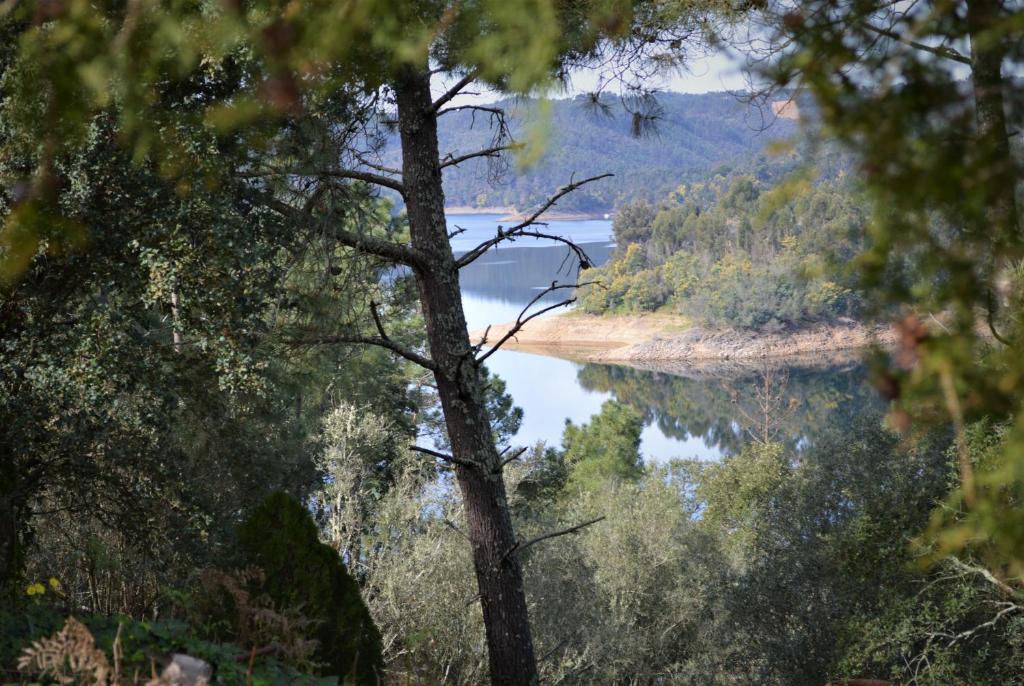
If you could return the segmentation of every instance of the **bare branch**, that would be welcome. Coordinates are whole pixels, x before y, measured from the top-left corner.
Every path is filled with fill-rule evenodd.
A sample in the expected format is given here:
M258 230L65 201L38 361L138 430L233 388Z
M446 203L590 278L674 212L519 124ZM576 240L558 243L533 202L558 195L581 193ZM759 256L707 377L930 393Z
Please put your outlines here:
M953 556L949 556L946 561L961 572L967 574L975 574L980 576L998 589L1005 595L1015 599L1019 598L1019 594L1008 584L994 575L990 570L980 567L970 565Z
M585 185L605 178L609 178L615 176L611 172L587 178L577 182L570 180L569 184L561 188L552 196L537 210L526 220L512 227L508 231L511 233L529 226L535 223L540 216L554 205L563 197Z
M1006 615L1012 612L1024 610L1024 606L1012 603L1006 602L997 604L1003 607L989 620L976 626L971 629L965 630L953 637L947 645L947 648L951 648L958 642L969 638L985 629L992 628Z
M400 169L391 168L371 161L366 159L362 155L358 155L358 159L361 164L382 173L400 177L402 173Z
M986 316L988 327L992 335L996 340L1004 345L1011 346L1011 342L999 333L995 324L994 319L996 315L998 306L991 288L986 291Z
M478 74L476 70L472 70L458 81L434 102L432 107L433 112L437 113L443 106L457 95L468 85L475 80Z
M527 451L528 447L523 447L518 450L510 456L501 461L497 467L494 471L494 473L500 473L504 468L506 466L513 461L517 460L521 455Z
M338 335L334 336L322 336L310 338L291 339L284 342L295 346L309 345L354 344L372 345L387 349L412 362L428 370L436 372L438 367L432 360L388 338L353 335Z
M531 320L552 310L567 306L576 301L575 297L548 306L526 316L528 310L546 295L557 290L570 288L576 289L596 282L587 282L572 284L559 284L553 281L550 286L538 293L522 310L514 323L504 335L484 354L476 359L476 364L481 364L517 334Z
M570 248L577 258L582 269L589 269L592 265L592 261L584 250L572 240L556 234L549 234L536 231L519 230L514 233L502 232L497 236L479 245L463 255L457 261L457 267L462 268L473 262L484 254L491 248L505 241L512 242L521 237L525 237L550 240L562 243Z
M478 465L472 462L460 459L448 454L444 453L420 446L410 444L409 449L413 451L422 453L436 458L449 463L459 465L468 468L476 468Z
M538 218L566 195L589 183L614 176L610 172L576 182L572 181L560 189L539 208L524 221L498 233L496 237L485 242L465 254L457 261L457 265L461 268L474 261L492 247L506 240L513 240L520 235L532 235L539 238L547 238L565 243L571 246L576 245L563 237L541 234L531 234L524 232L526 228L538 223ZM586 266L590 267L588 259Z
M456 157L453 157L449 152L441 162L440 167L442 169L460 164L471 159L482 157L495 157L499 156L501 152L513 149L520 146L512 144L502 145L480 150Z
M502 557L506 560L510 554L524 550L529 547L540 542L553 538L576 533L584 528L604 520L607 518L603 515L596 518L584 522L568 528L545 534L536 537L525 542L518 542Z
M503 109L495 107L480 105L462 105L444 108L436 113L440 116L449 113L466 110L486 112L499 117L503 117L507 114Z
M913 48L924 51L939 57L970 65L972 60L956 50L947 46L931 46L905 37L894 31L865 22L864 27L868 30L885 37L890 38Z

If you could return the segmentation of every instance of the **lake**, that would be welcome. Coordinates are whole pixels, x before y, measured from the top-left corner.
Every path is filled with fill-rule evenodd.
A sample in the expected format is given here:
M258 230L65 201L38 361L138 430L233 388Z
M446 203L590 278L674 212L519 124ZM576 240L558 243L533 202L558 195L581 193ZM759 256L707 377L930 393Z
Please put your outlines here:
M503 379L516 404L524 409L524 419L515 443L526 445L539 441L559 445L566 419L579 423L588 421L609 398L633 406L644 419L641 450L647 461L664 461L674 458L716 459L739 449L750 437L768 432L771 438L800 447L814 441L815 430L879 404L861 365L808 368L782 367L711 373L668 364L646 369L620 365L588 364L503 349L488 359L488 368ZM568 248L553 241L523 238L491 250L461 272L463 301L470 330L514 320L526 304L553 281L572 284L576 278L576 263L567 257ZM570 237L585 249L594 264L605 264L614 247L610 220L550 221L544 232ZM461 230L451 241L456 252L465 252L495 235L501 219L496 215L452 215L448 217L450 231ZM567 291L545 296L538 307L565 299ZM763 419L767 407L774 418L766 430Z

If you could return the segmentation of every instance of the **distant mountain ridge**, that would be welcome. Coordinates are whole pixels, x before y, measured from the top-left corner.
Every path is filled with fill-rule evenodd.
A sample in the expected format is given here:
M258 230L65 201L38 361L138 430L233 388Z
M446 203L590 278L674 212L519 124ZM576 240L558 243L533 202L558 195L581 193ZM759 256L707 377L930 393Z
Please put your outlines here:
M681 184L702 180L717 171L740 166L758 156L770 142L793 135L799 123L790 118L774 118L771 110L762 112L740 100L735 94L722 92L702 94L658 93L660 112L653 133L640 139L631 134L631 117L618 100L609 100L606 113L579 98L551 101L546 148L538 163L519 174L513 163L495 180L486 160L474 160L444 170L446 201L447 206L516 208L522 210L534 207L570 180L611 172L614 176L579 189L559 202L558 209L564 212L605 212L636 198L658 200ZM488 113L459 111L440 118L439 140L441 153L459 155L493 145ZM536 117L537 101L498 102L509 114L511 129L517 140L523 140L531 117ZM394 164L398 159L397 141L385 151L384 158Z

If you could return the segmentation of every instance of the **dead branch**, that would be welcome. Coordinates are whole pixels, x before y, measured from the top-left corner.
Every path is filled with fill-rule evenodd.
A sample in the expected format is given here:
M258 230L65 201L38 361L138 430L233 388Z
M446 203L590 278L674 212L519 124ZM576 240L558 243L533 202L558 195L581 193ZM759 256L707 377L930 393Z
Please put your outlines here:
M451 455L420 446L414 445L409 445L410 450L428 455L449 463L454 464L468 468L476 468L478 464L465 460L461 459Z
M950 556L945 559L949 564L962 573L977 575L995 587L1004 595L1012 599L1018 599L1020 596L1009 584L995 576L990 570L981 567L970 565L953 556Z
M947 645L947 648L952 648L956 643L970 638L983 630L995 627L1003 617L1012 612L1024 610L1024 606L1009 602L997 603L1001 608L991 619L972 628L961 632L954 636Z
M435 101L432 105L433 112L437 113L445 104L451 100L477 77L477 70L472 70L457 82Z
M377 303L371 300L370 303L370 311L377 330L381 338L385 340L390 340L390 339L385 332L377 307Z
M510 456L502 460L494 471L494 473L500 473L504 468L506 466L513 461L517 460L521 455L527 451L528 447L523 447L518 450Z
M360 164L382 173L397 176L401 176L401 170L385 166L371 161L362 156L357 154L357 158Z
M566 245L576 257L580 268L584 270L594 265L583 248L570 239L560 235L544 233L537 231L518 230L514 233L502 231L494 239L490 239L460 257L456 263L460 269L470 264L484 254L491 248L505 241L512 242L521 237L552 240ZM540 221L534 223L540 225Z
M443 523L448 527L464 538L468 541L470 540L469 536L465 533L456 525L451 521L448 518L443 519Z
M335 335L305 338L291 339L283 341L290 345L301 346L310 345L355 344L372 345L387 349L412 362L432 372L437 372L437 365L430 359L388 338L356 335Z
M506 240L512 240L520 235L530 235L525 232L526 228L538 223L538 218L566 195L589 183L614 176L610 172L575 182L571 182L560 189L524 221L498 233L496 237L485 242L463 255L456 263L460 268L470 264L492 247ZM566 238L541 234L537 234L533 237L556 239L571 246L576 245ZM589 266L589 259L586 265Z
M441 169L457 165L472 159L482 157L489 157L491 158L499 156L502 152L516 148L521 146L517 144L506 144L484 149L469 153L456 157L449 153L442 159L440 166Z
M547 533L524 542L519 542L504 555L503 559L516 552L524 550L531 546L546 540L553 538L576 533L584 528L604 520L607 518L603 515L596 518L584 522L571 527L553 532Z
M559 284L555 280L551 285L540 292L523 308L512 327L484 354L474 360L478 366L498 350L509 340L513 338L531 320L555 309L567 306L575 302L576 298L572 297L536 311L527 316L527 311L546 295L557 290L570 288L574 289L593 284L597 282L587 282L572 284Z
M486 112L498 117L503 117L507 114L503 109L484 105L462 105L458 106L447 107L437 112L438 116L441 116L445 114L465 110Z
M892 39L915 49L930 53L939 57L970 65L971 59L956 50L947 46L932 46L907 38L892 30L876 26L870 23L866 22L862 25L868 30L879 35Z

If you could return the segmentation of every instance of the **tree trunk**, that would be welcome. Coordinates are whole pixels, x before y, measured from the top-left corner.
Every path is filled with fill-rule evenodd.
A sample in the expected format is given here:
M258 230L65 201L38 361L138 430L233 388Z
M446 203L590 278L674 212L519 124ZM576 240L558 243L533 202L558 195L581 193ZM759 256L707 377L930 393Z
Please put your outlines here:
M481 370L475 365L462 305L458 269L448 239L437 136L437 116L433 109L428 68L423 66L404 69L393 85L397 100L405 199L413 246L425 256L424 265L415 269L437 388L456 465L455 471L464 504L487 640L491 681L495 686L536 684L537 674L520 564L513 550L515 539L497 454L485 405Z

